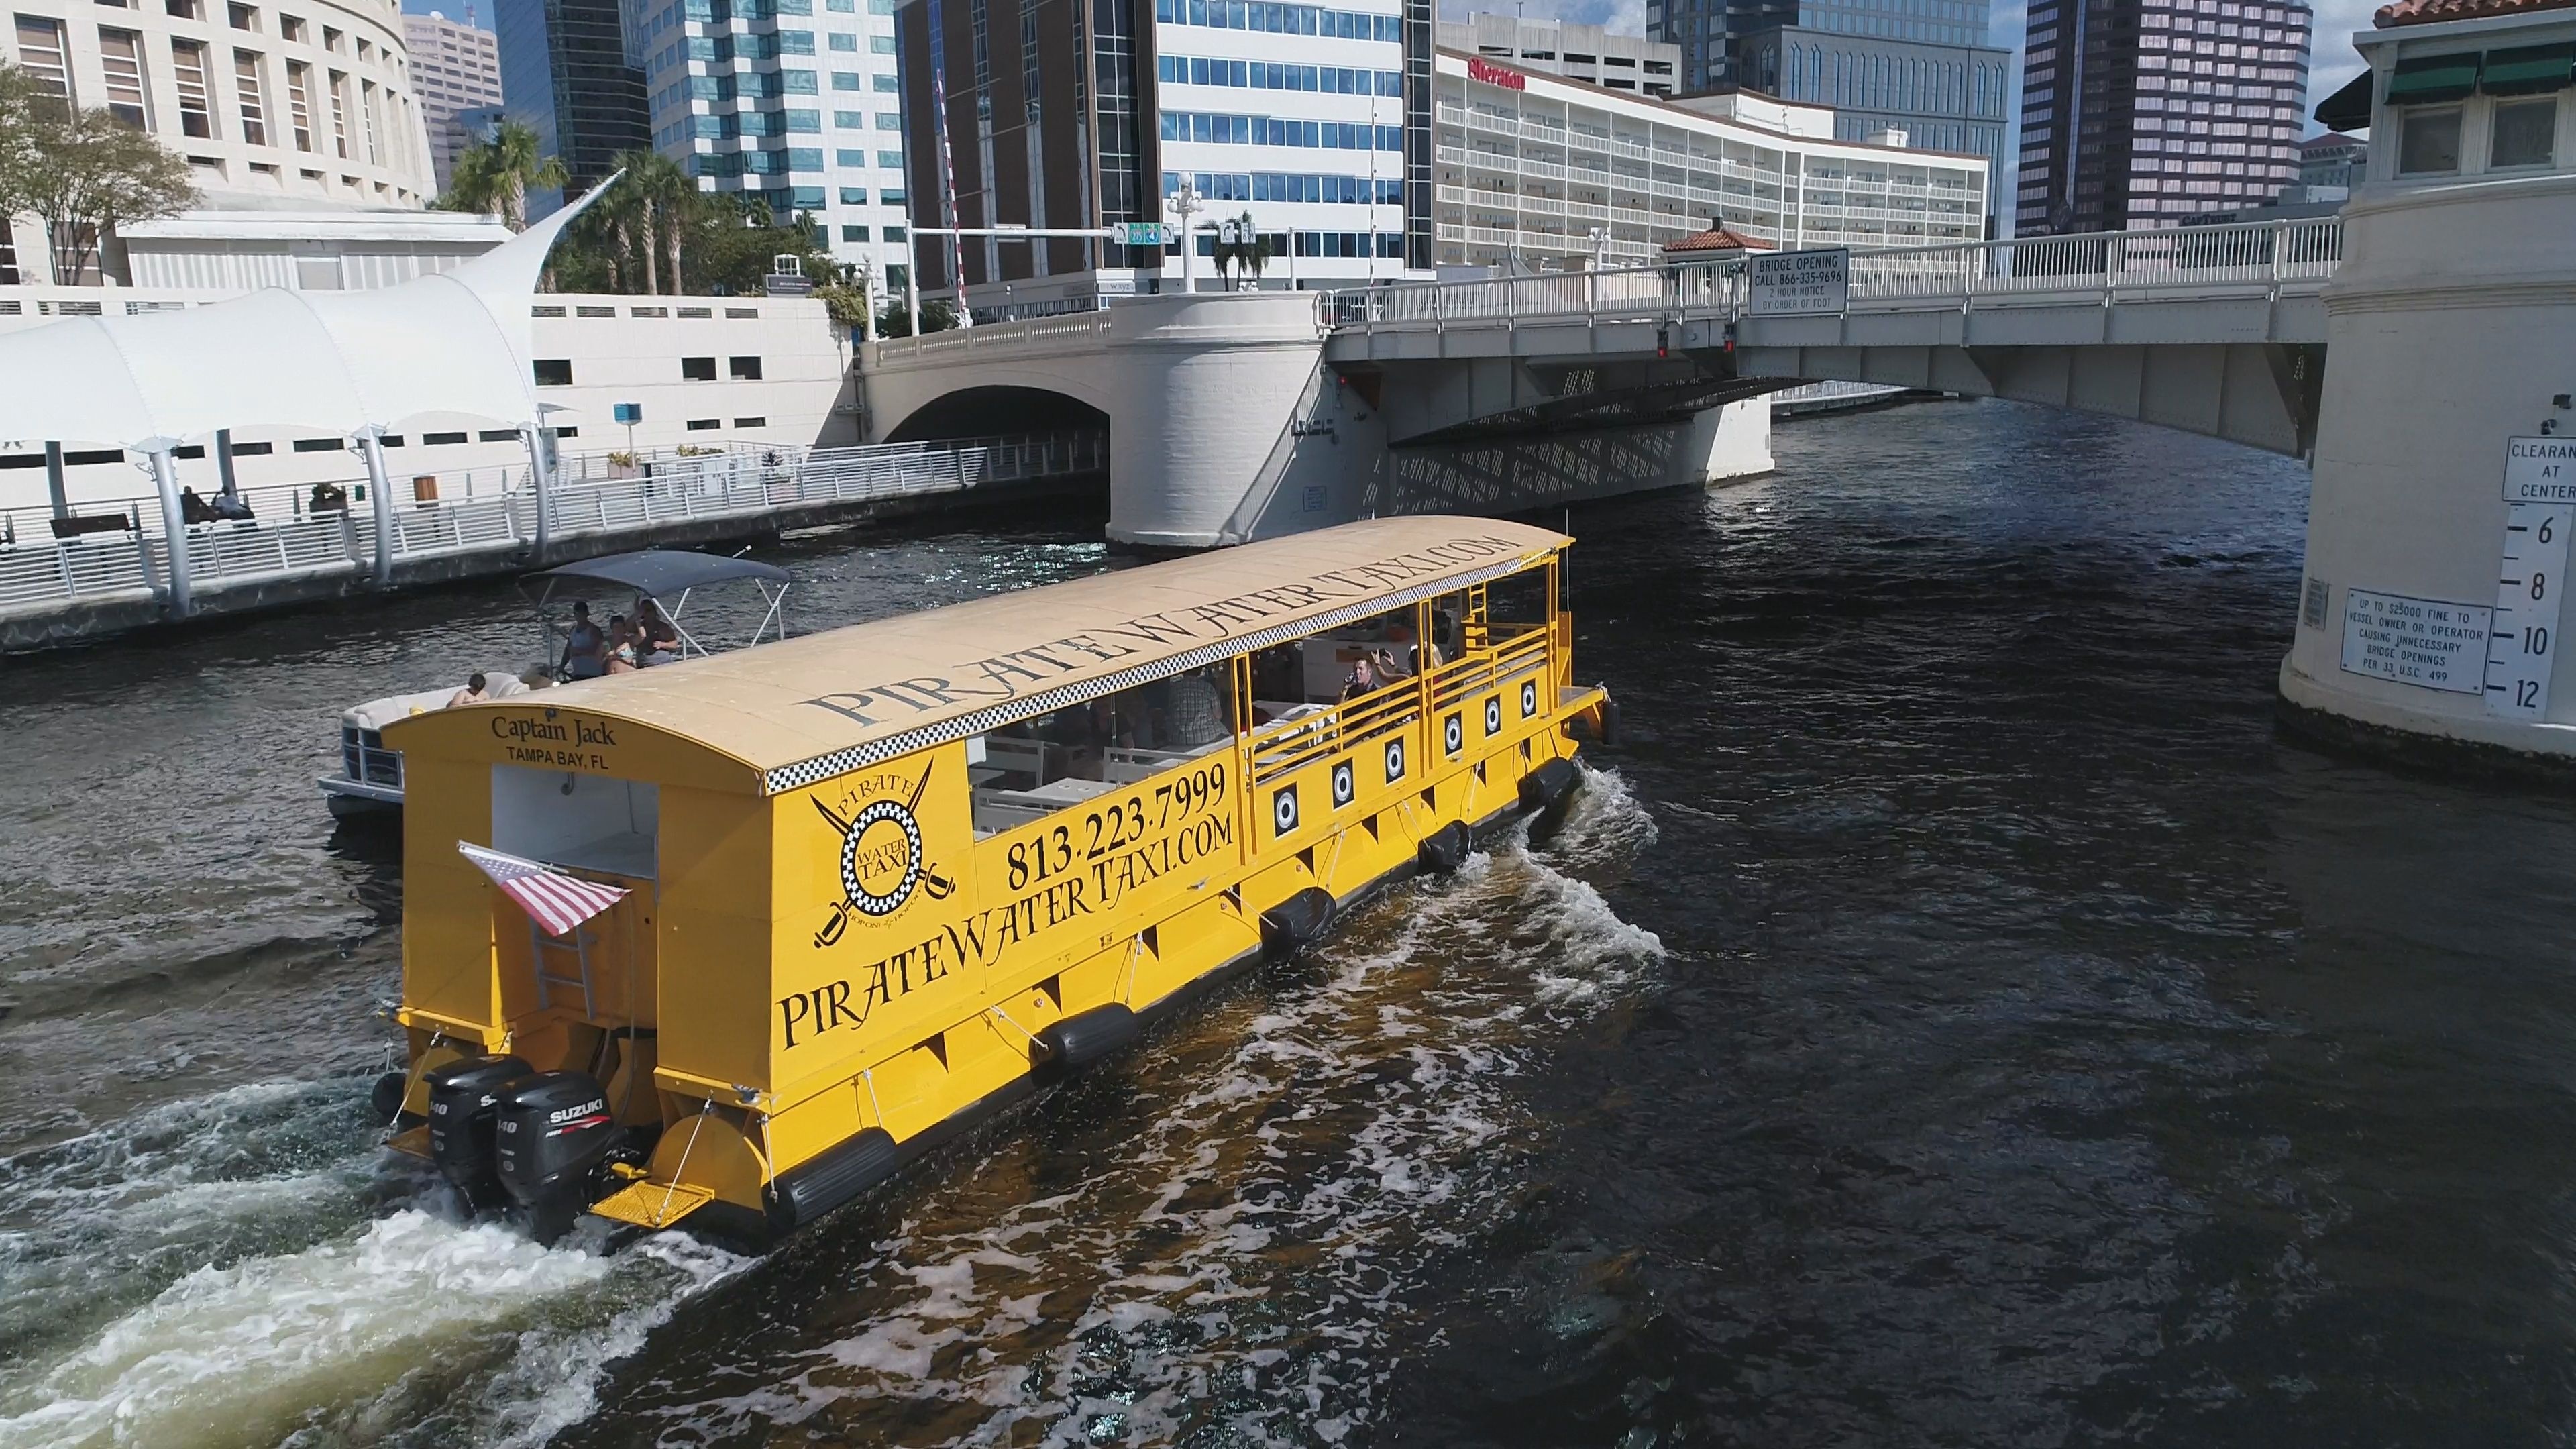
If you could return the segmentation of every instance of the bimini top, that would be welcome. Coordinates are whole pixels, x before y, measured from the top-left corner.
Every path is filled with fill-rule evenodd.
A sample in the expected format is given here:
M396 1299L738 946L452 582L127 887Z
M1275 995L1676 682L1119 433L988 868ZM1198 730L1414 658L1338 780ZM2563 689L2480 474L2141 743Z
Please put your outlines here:
M1205 666L1519 571L1572 541L1562 534L1522 524L1445 515L1366 521L824 632L707 658L575 683L544 692L545 705L636 724L701 746L751 768L763 794L781 793L1070 704ZM444 726L481 731L480 711L527 705L514 700L421 716L398 724L397 734Z
M749 578L786 584L791 578L785 570L755 561L685 550L650 549L591 559L533 573L520 579L522 589L537 598L547 597L562 583L586 583L625 588L656 598L714 583Z

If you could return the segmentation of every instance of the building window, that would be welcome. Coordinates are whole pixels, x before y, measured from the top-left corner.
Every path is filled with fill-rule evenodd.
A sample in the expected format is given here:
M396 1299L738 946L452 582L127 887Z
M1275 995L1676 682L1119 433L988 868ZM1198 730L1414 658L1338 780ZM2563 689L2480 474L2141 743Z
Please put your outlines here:
M902 127L900 113L885 112L876 114L876 128L881 131L900 131Z
M686 429L690 431L707 431L718 430L722 424L722 420L718 417L709 419L691 420L686 423Z
M729 369L731 377L736 380L761 380L763 375L762 370L762 359L757 356L735 356L730 359Z
M2411 110L2403 113L2398 171L2402 175L2451 173L2458 170L2461 110L2453 107L2431 110Z
M868 194L865 187L841 187L838 194L840 204L847 206L862 206L867 204ZM844 159L842 165L861 164ZM845 158L850 155L863 153L843 153Z
M858 73L836 71L831 74L832 88L836 91L861 91L864 87L864 77Z
M194 137L214 137L214 115L206 106L206 46L195 41L170 41L170 70L178 87L178 129Z
M541 359L533 359L534 384L538 386L569 386L573 384L573 369L570 359Z
M900 170L904 164L901 151L881 151L876 152L877 165L882 168ZM888 204L902 204L902 194L899 190L887 195Z
M835 32L827 35L829 50L835 52L856 52L858 48L858 38L855 34Z
M340 450L345 444L339 439L300 439L293 442L292 451L298 453L329 452Z
M333 137L338 158L350 159L349 137L346 117L347 105L347 76L334 71L329 78L329 95Z
M243 140L254 145L266 145L264 103L260 71L260 57L254 52L236 50L234 54L239 112Z
M840 149L835 152L835 164L842 167L863 168L868 164L867 153L863 150L851 149ZM846 188L843 195L844 202L850 204L860 204L866 200L863 193L853 198Z
M882 55L893 55L897 53L896 39L892 36L878 35L870 37L871 52Z
M22 72L38 87L65 101L72 100L73 94L67 63L64 31L60 22L47 18L21 15L16 17L16 34Z
M2554 96L2544 99L2496 103L2494 107L2489 164L2491 168L2550 166L2554 158L2554 136L2557 118L2557 101Z
M310 70L304 63L289 61L286 70L291 127L295 149L310 153L313 149L310 110Z
M194 21L202 18L197 0L165 0L166 12L173 17Z
M289 16L281 16L279 20L281 37L287 41L301 43L305 41L307 33L306 22L300 18Z
M895 75L880 73L872 76L873 87L876 91L890 93L899 91L900 85L899 78Z
M149 129L145 103L145 87L138 35L133 32L103 29L99 32L102 67L108 109L113 117L123 124L140 129Z
M734 421L734 426L739 429L756 428L765 428L768 424L765 416L755 416L753 417L737 417Z
M680 359L683 380L696 381L712 381L717 379L716 360L713 356L700 357L684 357Z
M841 229L841 240L846 243L867 243L870 239L870 227L862 225L844 225Z
M907 240L907 232L905 227L890 225L884 228L884 241L891 243L900 243Z
M228 5L228 17L231 28L256 33L260 28L257 9L250 6L236 3Z
M458 432L424 433L422 441L425 446L437 446L465 444L469 438L466 432Z

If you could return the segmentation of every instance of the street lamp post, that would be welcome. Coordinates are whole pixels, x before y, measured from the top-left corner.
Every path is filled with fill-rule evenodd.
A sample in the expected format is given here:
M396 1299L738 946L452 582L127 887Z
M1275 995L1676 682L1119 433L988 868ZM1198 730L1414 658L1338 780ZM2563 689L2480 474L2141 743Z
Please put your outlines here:
M1194 251L1194 238L1190 218L1204 207L1190 180L1184 179L1177 190L1165 200L1165 209L1175 215L1180 233L1183 268L1183 290L1185 294L1193 291L1192 262Z

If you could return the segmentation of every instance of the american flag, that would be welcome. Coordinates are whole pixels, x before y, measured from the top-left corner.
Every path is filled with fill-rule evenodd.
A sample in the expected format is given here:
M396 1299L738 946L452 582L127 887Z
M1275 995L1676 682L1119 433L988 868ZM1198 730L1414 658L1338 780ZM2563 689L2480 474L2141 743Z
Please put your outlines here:
M460 841L457 849L524 910L546 935L561 937L616 904L629 890L587 881L560 874L539 863Z

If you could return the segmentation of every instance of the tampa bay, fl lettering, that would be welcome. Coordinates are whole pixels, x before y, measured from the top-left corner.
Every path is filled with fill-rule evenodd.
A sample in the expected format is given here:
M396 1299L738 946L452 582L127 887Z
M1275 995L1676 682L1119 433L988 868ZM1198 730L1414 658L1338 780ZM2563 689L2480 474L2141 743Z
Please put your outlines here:
M505 742L505 752L514 763L556 768L583 768L606 771L609 767L607 756L596 751L615 747L614 722L579 718L529 718L495 714L490 723L492 736Z
M1063 675L1087 671L1102 663L1185 642L1222 640L1278 617L1388 593L1416 579L1453 573L1460 564L1518 554L1521 543L1501 537L1464 537L1381 560L1316 573L1303 582L1252 591L1180 609L1139 616L1072 634L1034 647L962 663L936 675L924 675L819 695L801 703L832 711L866 727L967 702L998 702L1016 698Z

